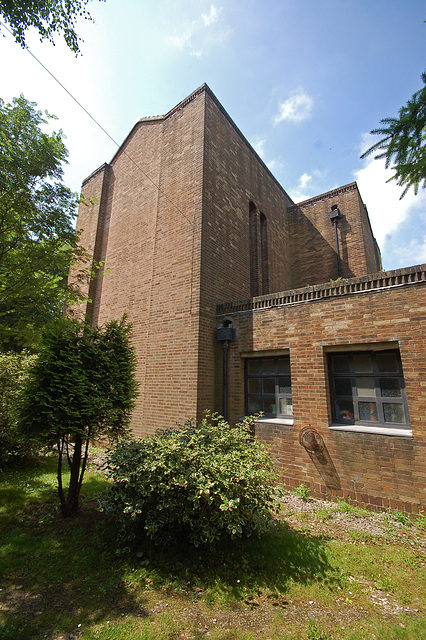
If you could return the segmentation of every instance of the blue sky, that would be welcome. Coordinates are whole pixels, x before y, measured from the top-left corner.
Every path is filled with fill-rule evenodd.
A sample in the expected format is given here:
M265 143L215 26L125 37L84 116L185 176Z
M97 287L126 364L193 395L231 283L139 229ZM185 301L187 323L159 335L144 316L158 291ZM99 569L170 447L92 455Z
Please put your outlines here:
M397 115L398 110L422 84L420 76L426 67L426 9L423 0L213 0L108 0L88 5L95 23L79 22L76 30L83 37L82 56L76 58L57 37L55 46L39 42L37 34L29 32L27 43L31 50L120 144L139 117L164 114L205 81L291 197L298 202L356 180L370 215L373 230L381 248L385 270L426 262L426 189L398 200L402 190L390 182L380 160L360 160L360 153L375 140L367 133L378 126L381 118ZM71 189L79 191L82 180L105 161L109 161L117 150L114 144L84 113L33 58L2 29L0 52L2 67L0 97L7 101L19 93L58 116L70 154L64 178Z

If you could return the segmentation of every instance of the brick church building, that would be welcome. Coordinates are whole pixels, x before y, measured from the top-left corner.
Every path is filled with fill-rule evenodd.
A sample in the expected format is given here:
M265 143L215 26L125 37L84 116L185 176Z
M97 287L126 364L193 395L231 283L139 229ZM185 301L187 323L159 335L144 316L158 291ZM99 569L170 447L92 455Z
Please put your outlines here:
M245 415L262 413L255 423L255 435L269 446L283 483L290 488L305 482L316 496L333 495L377 509L389 507L415 513L426 506L426 393L424 327L426 304L426 265L382 273L380 255L356 182L295 205L250 145L206 84L163 116L143 118L137 122L109 164L104 164L83 182L82 192L89 205L81 205L78 221L82 242L107 273L90 284L86 311L95 324L119 318L126 312L133 325L133 339L137 354L140 391L131 427L141 437L201 415L206 408L224 413L232 424Z

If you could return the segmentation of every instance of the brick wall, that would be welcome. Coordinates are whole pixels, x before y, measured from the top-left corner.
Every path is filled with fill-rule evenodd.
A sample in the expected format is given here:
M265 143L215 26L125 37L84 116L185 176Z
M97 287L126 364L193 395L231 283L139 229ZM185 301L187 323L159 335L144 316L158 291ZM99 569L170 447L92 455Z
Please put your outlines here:
M374 262L373 250L367 259L362 246L372 246L371 231L355 184L327 194L296 207L252 148L207 86L203 85L164 116L143 119L136 124L111 162L93 173L83 184L83 194L90 205L81 205L78 224L82 231L82 242L103 266L88 293L92 300L87 309L95 323L118 319L126 312L133 325L133 337L138 360L137 378L140 384L140 393L133 416L132 428L137 435L145 435L201 414L206 407L221 410L221 374L215 363L221 363L221 350L216 341L216 305L226 300L250 298L253 290L263 294L328 279L336 275L333 228L327 213L331 203L338 202L344 216L339 228L347 273L365 273ZM246 348L254 349L257 337L253 332L246 337ZM232 389L230 403L239 403L240 390ZM268 318L270 336L278 331ZM250 227L250 210L253 215L252 234Z
M344 278L377 272L381 267L380 256L373 236L365 207L360 196L355 182L345 186L294 206L289 209L292 256L292 277L291 286L295 288L328 281L338 277L336 243L334 225L329 219L331 205L338 205L342 215L337 224L342 273Z
M289 286L291 263L287 251L289 240L287 224L287 208L291 200L260 159L210 91L206 95L204 179L203 202L201 277L201 307L199 352L200 372L198 401L199 413L212 406L221 411L221 391L220 376L215 375L214 361L221 359L221 350L215 341L216 305L225 299L239 299L251 296L251 261L253 249L250 245L250 206L256 210L257 224L259 228L257 260L263 265L263 286L272 291ZM260 235L260 215L266 219L268 244L267 256Z
M184 108L176 108L164 117L142 119L134 128L110 164L107 187L105 191L105 168L92 175L82 186L86 199L96 197L96 202L88 208L81 206L78 225L83 231L82 242L93 251L96 236L99 240L96 253L105 264L93 290L92 316L95 323L120 318L125 312L133 324L133 339L138 359L137 378L140 385L137 403L132 420L132 427L136 435L146 435L160 428L165 428L196 414L198 367L200 227L202 195L204 98L202 93L193 95Z
M256 309L256 301L219 308L218 320L231 319L237 331L237 341L231 344L229 366L230 419L235 422L244 414L244 355L273 355L276 350L288 349L290 354L294 418L292 426L270 422L257 423L256 435L270 447L282 480L290 488L303 482L309 485L314 495L323 496L327 494L344 497L355 503L366 504L373 508L390 507L413 512L426 507L426 350L424 342L424 324L426 317L426 275L424 266L345 281L328 287L322 286L260 298L261 307ZM327 359L327 351L336 347L361 348L379 343L399 345L409 407L412 437L404 437L330 430L331 419ZM299 443L299 432L306 427L314 428L323 439L330 464L322 470L331 473L338 481L334 488L327 486L326 477Z

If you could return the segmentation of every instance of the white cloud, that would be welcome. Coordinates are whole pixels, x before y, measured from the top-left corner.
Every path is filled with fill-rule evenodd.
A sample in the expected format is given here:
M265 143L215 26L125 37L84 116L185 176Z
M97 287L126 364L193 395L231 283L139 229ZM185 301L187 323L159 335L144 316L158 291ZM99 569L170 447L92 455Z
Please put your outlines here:
M305 173L303 173L301 177L300 175L299 184L301 189L305 189L309 184L312 180L312 176L309 175Z
M369 212L370 219L376 239L379 243L383 243L387 235L394 232L406 219L409 213L413 208L426 205L426 194L421 192L416 196L411 188L401 201L400 198L403 190L395 181L387 182L394 172L390 169L385 169L385 161L374 159L374 156L370 156L365 159L363 168L354 172L361 194ZM373 138L368 134L363 134L361 146L361 153L371 145Z
M275 125L283 121L298 123L306 120L310 118L314 103L313 99L309 96L303 88L299 87L293 92L287 100L279 104L278 113L273 120Z
M266 162L266 163L268 167L272 172L280 170L284 167L284 163L279 159L275 158Z
M202 13L201 17L197 18L184 28L181 35L166 36L165 41L167 45L182 50L187 50L192 55L199 58L205 54L208 50L223 43L232 30L223 27L220 18L222 7L217 7L211 4L209 13Z
M374 235L382 251L383 256L384 268L395 268L426 261L426 244L424 234L426 223L425 211L426 207L426 190L419 190L417 197L411 188L401 200L403 188L397 185L396 181L386 182L395 173L390 169L385 169L385 160L376 160L372 155L363 160L363 167L354 173L363 200L367 207ZM363 134L361 144L361 152L365 151L376 139L367 134ZM410 224L406 223L410 218ZM394 236L398 237L396 242Z
M398 251L396 253L395 257L397 261L395 268L402 266L422 264L426 262L426 235L418 239L413 238L408 242L399 247Z
M188 32L181 36L166 36L166 43L177 48L182 49L186 46L190 44L190 40L192 35L192 31L188 31Z
M259 156L263 159L264 157L265 151L264 149L266 141L265 139L258 139L254 142L251 142L251 144L254 149Z
M278 171L284 167L283 162L278 158L267 159L266 156L265 147L267 140L259 137L250 143L256 152L265 163L271 172Z
M214 5L210 5L210 13L208 14L202 13L202 19L205 26L209 26L214 23L218 21L219 15L222 10L221 6L218 10Z
M303 202L303 201L320 194L322 190L321 181L326 177L326 171L314 170L312 174L304 173L299 177L296 187L288 190L288 193L294 202Z

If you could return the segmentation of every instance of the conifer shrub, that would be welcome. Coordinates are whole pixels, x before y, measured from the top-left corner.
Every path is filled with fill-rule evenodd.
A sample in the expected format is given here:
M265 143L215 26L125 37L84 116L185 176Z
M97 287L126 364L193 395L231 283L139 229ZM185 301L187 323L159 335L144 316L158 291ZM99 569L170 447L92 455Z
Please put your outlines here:
M37 439L42 444L55 447L57 455L58 496L60 500L62 514L65 518L74 517L80 509L80 493L88 459L90 444L101 437L116 442L127 433L137 389L135 377L136 357L131 341L131 326L124 315L120 321L111 321L102 326L91 326L84 321L75 320L65 317L51 323L46 327L38 356L30 370L28 381L24 389L21 413L21 424L29 438ZM68 481L68 490L63 484ZM64 473L69 470L69 477Z
M252 435L253 422L249 417L232 428L221 416L207 413L199 426L187 421L183 426L164 431L140 441L126 440L110 453L107 464L107 472L112 481L112 486L101 502L101 508L112 515L119 528L119 548L126 549L138 547L145 538L162 547L171 544L190 544L197 547L204 544L212 544L222 539L237 539L265 529L275 507L272 463L266 449Z

